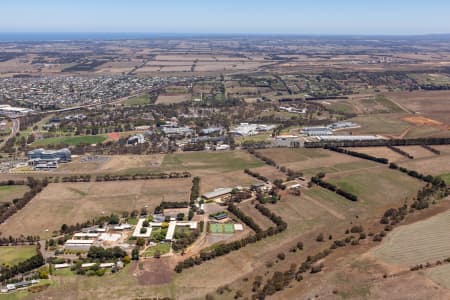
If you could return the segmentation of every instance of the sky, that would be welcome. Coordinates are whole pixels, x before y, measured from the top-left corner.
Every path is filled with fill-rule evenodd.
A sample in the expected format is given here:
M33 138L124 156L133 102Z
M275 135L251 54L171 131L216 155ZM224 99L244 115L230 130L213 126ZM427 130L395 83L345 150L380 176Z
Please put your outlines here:
M330 0L220 0L108 0L0 0L0 32L135 32L158 33L229 33L258 34L359 34L369 35L378 34L408 34L450 33L450 0L444 0Z

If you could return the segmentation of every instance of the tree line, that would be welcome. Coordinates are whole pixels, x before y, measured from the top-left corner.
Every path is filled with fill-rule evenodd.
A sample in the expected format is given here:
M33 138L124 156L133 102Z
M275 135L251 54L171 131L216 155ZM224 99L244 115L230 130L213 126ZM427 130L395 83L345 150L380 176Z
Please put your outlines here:
M388 164L388 159L380 157L377 157L367 154L353 151L334 146L329 145L325 145L323 149L328 149L332 151L360 158L372 161L383 164Z
M391 145L386 146L391 150L405 157L410 159L414 159L414 157L412 155L401 149Z
M16 275L25 273L33 270L45 264L45 261L43 257L40 252L39 253L15 265L11 266L2 266L1 269L0 282L3 282L16 276Z
M27 177L27 186L31 189L25 193L21 198L16 198L12 200L12 202L3 203L0 207L0 224L4 222L11 216L21 209L48 185L48 180L49 179L45 178L41 180L35 179L31 177Z
M319 173L318 175L314 176L311 178L311 182L331 191L349 200L354 202L358 200L357 196L351 193L347 192L328 182L321 180L325 177L325 173Z

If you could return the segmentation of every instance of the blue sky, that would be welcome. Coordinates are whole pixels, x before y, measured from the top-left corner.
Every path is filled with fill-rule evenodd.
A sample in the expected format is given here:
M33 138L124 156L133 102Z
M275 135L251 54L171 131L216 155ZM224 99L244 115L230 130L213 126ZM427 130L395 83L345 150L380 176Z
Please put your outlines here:
M255 33L259 34L270 33L297 34L405 34L450 33L450 0L430 0L426 1L408 0L312 0L306 1L296 0L223 0L219 1L193 0L69 0L0 0L0 32L145 32L168 33Z

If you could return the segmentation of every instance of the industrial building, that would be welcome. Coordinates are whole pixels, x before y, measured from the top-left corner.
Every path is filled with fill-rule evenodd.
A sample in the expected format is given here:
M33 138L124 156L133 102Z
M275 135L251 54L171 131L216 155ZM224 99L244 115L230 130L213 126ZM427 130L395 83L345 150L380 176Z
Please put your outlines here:
M46 150L42 148L32 150L27 153L28 159L30 160L39 161L39 160L47 162L53 161L60 162L67 162L71 161L71 152L68 148L64 148L59 150Z
M320 141L364 141L377 140L384 139L383 137L374 135L332 135L330 136L316 136L315 138Z
M298 136L294 135L279 135L281 136L276 136L272 141L272 145L275 147L287 147L294 148L303 147L304 143L304 139Z
M241 124L228 132L237 136L248 136L255 135L260 133L269 131L275 128L277 126L273 125L257 124L244 123L239 123Z
M224 202L225 200L229 198L233 189L231 188L218 188L211 192L206 193L202 195L203 198L208 201Z
M333 133L331 129L327 127L304 127L301 132L306 135L309 136L321 136L332 135Z
M64 247L66 250L77 251L88 251L93 244L94 242L94 240L67 240L64 246Z

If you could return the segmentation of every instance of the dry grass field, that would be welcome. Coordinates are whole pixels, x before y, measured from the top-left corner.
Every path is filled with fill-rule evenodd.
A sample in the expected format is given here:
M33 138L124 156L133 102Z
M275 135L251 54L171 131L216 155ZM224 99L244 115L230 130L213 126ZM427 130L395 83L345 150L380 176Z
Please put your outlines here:
M191 99L191 95L189 94L178 94L174 95L159 95L155 103L158 104L170 104L179 103L192 100Z
M450 126L448 117L450 114L450 108L448 104L450 96L450 91L416 91L414 92L410 92L392 93L388 96L403 106L415 113L426 117L443 123Z
M261 150L261 153L277 162L277 164L287 167L294 170L303 172L305 176L313 176L320 172L331 173L355 170L357 169L377 167L379 166L377 164L369 161L360 159L346 155L322 149L299 149L277 148L272 148L274 149Z
M6 236L10 235L17 236L24 233L32 235L48 236L55 230L59 229L62 224L75 224L103 214L118 213L135 209L140 209L146 206L151 210L162 201L188 201L191 184L191 179L151 180L110 182L68 183L51 184L46 188L18 213L9 218L7 222L0 225L0 231Z
M90 173L90 174L97 173L119 173L146 172L158 169L162 162L164 157L162 154L156 154L152 155L127 155L101 156L105 157L105 161L95 161L84 162L79 158L74 158L71 163L63 164L60 167L55 173L83 173L81 174Z
M373 254L380 259L389 263L406 267L410 267L419 264L424 264L428 262L432 263L446 258L450 256L450 237L449 233L450 223L450 210L429 219L412 224L400 227L394 230L383 242L380 246L373 250Z
M430 152L430 156L424 157L418 157L417 159L402 161L399 165L404 167L418 171L425 174L438 175L445 173L450 173L450 146L436 146L436 149L439 149L441 151L441 155L435 155Z

